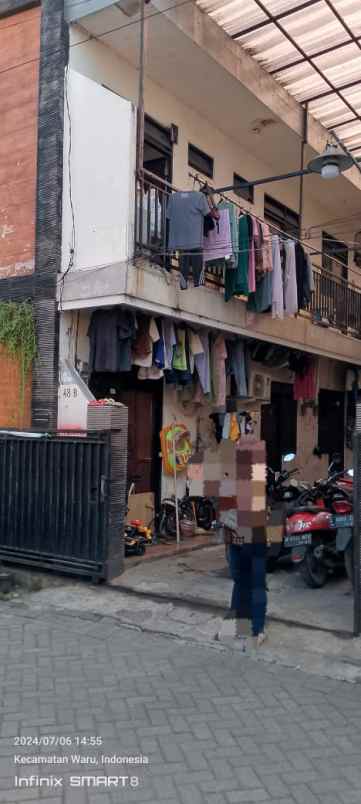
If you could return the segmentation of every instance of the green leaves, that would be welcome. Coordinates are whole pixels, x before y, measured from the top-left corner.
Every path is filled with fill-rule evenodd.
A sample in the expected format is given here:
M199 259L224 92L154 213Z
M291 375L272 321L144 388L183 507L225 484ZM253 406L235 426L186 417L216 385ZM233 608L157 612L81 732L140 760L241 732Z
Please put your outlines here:
M24 408L25 385L27 376L32 363L36 356L37 352L36 334L33 308L30 301L20 302L0 302L0 345L4 347L13 358L19 360L21 385L20 388L20 399L22 408Z

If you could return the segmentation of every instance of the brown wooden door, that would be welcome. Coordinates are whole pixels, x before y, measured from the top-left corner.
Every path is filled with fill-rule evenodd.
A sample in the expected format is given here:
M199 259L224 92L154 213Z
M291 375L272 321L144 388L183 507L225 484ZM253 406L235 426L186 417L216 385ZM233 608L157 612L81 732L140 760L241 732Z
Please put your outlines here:
M120 391L118 399L128 407L128 482L135 478L136 493L153 491L153 461L154 453L153 449L154 437L154 398L152 394L141 390Z

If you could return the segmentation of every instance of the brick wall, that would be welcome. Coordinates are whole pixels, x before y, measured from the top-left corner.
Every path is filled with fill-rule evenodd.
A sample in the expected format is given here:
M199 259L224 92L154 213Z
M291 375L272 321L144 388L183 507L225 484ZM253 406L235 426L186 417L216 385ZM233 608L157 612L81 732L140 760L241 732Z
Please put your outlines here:
M34 271L35 240L37 149L40 36L40 8L35 8L0 19L0 116L1 120L0 153L0 277L22 276Z
M31 420L31 377L29 376L26 383L24 405L21 404L21 382L19 365L17 361L8 355L4 348L0 346L0 428L30 428Z

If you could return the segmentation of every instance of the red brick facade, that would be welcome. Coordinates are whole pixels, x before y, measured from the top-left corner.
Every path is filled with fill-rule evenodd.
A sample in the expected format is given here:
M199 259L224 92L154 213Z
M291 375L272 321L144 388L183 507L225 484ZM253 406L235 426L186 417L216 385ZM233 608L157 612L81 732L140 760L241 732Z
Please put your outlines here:
M38 105L39 83L40 27L40 9L36 8L0 19L0 118L1 122L0 151L0 278L25 275L34 271L36 196Z
M21 400L21 381L19 365L18 361L10 357L4 349L0 347L0 428L17 428L15 429L29 428L31 423L31 376L27 378L24 401Z

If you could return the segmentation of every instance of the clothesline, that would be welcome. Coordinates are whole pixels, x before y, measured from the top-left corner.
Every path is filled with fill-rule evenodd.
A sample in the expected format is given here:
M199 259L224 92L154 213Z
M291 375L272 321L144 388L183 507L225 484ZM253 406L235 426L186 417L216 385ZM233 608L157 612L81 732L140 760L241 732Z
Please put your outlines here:
M313 248L305 241L295 236L286 233L272 224L268 224L283 240L291 240L298 243L308 250L311 256L322 255L329 256L324 252ZM255 214L253 211L251 212L246 208L223 193L216 192L215 195L221 196L221 198L237 207L242 213L251 215L253 217L261 224L267 224L266 220ZM194 182L197 182L200 188L208 187L210 196L212 193L212 187L196 174L189 172L188 174L190 178L192 178Z

